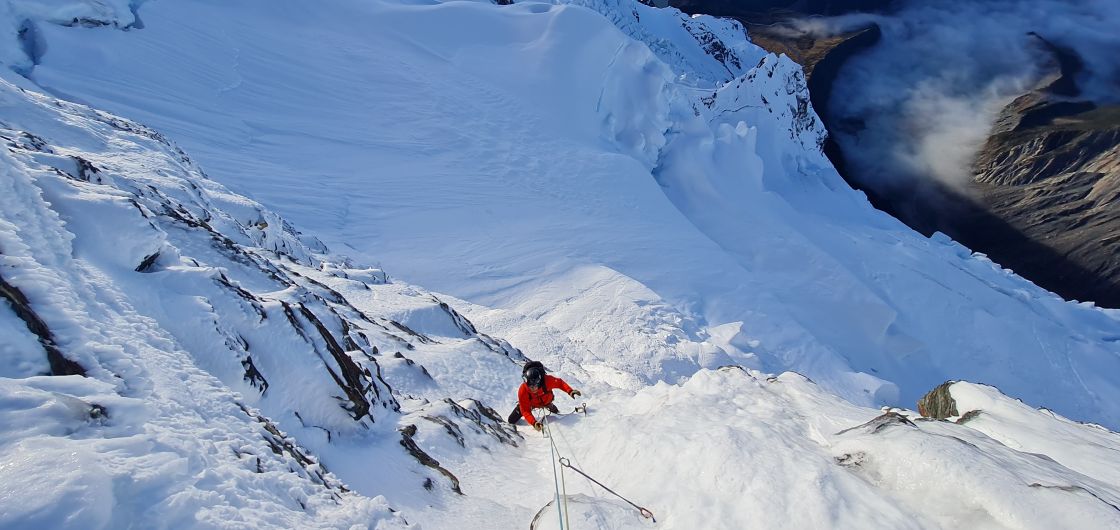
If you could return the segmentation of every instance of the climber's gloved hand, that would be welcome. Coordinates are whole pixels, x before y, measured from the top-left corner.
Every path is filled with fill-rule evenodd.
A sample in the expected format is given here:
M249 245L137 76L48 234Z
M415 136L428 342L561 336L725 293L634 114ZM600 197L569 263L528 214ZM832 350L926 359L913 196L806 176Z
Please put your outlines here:
M533 424L532 428L539 432L542 431L543 427L542 423L538 422Z
M577 389L573 389L569 394L573 399L582 395L582 393Z

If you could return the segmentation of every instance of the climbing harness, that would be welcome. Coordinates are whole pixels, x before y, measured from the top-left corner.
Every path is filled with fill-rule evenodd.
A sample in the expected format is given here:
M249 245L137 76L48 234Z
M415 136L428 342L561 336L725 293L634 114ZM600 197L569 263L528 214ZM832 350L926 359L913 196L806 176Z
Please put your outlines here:
M554 483L558 516L561 529L569 529L567 496L563 470L564 466L571 469L602 488L626 502L635 508L643 518L647 518L656 524L656 519L651 511L632 502L593 478L571 464L571 460L560 455L553 436L550 418L551 414L546 414L541 418L544 425L543 433L549 440L553 463ZM586 403L582 406L576 409L586 414ZM558 474L556 465L558 462L560 466ZM563 509L561 509L561 497L563 501ZM557 434L563 435L557 430Z

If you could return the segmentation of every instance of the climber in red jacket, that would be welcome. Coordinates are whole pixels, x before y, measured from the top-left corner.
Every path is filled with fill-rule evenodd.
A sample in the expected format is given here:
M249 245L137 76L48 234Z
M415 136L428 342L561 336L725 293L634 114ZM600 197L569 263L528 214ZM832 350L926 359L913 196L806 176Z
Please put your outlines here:
M581 395L580 391L572 388L563 380L557 377L546 375L544 365L538 361L529 361L523 369L523 381L518 390L518 404L511 413L508 419L509 423L513 424L523 417L530 426L539 431L542 429L542 425L538 422L532 413L532 409L545 408L554 413L559 413L557 408L553 403L553 390L559 389L567 393L573 398Z

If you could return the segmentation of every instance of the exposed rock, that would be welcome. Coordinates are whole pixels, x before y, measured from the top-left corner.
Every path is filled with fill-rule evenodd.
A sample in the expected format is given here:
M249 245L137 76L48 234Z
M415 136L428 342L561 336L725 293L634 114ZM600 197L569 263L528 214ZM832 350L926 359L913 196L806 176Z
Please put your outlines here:
M459 404L449 398L445 398L444 402L448 404L455 415L468 421L471 426L503 443L514 447L519 446L515 438L520 438L515 429L510 427L504 420L497 411L475 400L465 400L466 405Z
M856 452L854 453L846 453L840 456L835 457L836 463L842 466L851 467L859 467L865 462L867 455L863 452Z
M136 272L147 273L153 271L153 267L160 254L158 251L145 257L139 265L134 269Z
M413 439L413 437L417 432L417 427L413 424L400 429L401 437L400 444L415 458L423 465L430 467L438 471L446 477L451 483L451 489L456 493L462 495L458 478L448 470L441 466L439 462L421 449L419 447ZM430 490L430 479L425 481L425 488Z
M27 298L19 289L7 282L4 278L0 276L0 298L7 300L14 312L25 324L30 331L35 334L46 353L50 368L50 375L86 375L86 370L79 364L69 359L61 352L56 343L52 333L46 324L31 307Z
M939 419L945 419L951 417L955 417L959 415L955 400L951 397L950 388L955 381L949 381L940 385L932 390L920 399L917 404L919 413L924 417Z
M979 417L981 414L981 410L971 410L962 415L956 422L956 423L961 425L965 424L974 419Z
M1037 92L1021 97L1008 106L974 165L976 186L992 213L1023 233L1027 239L1043 244L1051 252L1039 253L1030 248L1011 245L1005 238L988 236L978 229L979 247L994 259L1066 298L1092 301L1106 307L1120 307L1120 260L1114 259L1120 252L1120 134L1120 106L1097 107L1089 102L1060 101Z
M897 426L908 426L916 429L916 426L909 418L901 414L892 411L883 414L861 425L842 430L837 435L859 430L869 434L875 434L892 427Z
M839 127L862 127L861 123L830 123L829 105L832 87L843 65L847 60L878 43L882 34L878 25L872 24L862 28L833 35L815 35L798 29L794 26L786 23L757 24L744 21L752 42L771 52L785 54L802 66L811 103L815 112L827 130L834 130ZM846 176L844 156L831 134L824 139L821 149L842 175Z
M1069 299L1090 300L1107 307L1120 307L1120 262L1114 258L1120 251L1120 210L1116 205L1120 195L1120 106L1100 106L1090 101L1071 99L1081 95L1074 78L1082 68L1081 58L1035 34L1041 56L1050 57L1043 65L1045 71L1035 88L1004 107L974 165L976 191L990 213L1023 236L1009 239L1002 231L994 231L984 219L965 218L958 231L968 234L961 241L988 254L994 260L1013 269L1043 287Z
M873 24L857 29L829 35L815 35L786 23L764 24L745 22L751 42L772 53L785 54L801 66L809 83L810 91L814 92L827 89L845 60L859 51L877 42L880 31L877 25ZM815 91L812 81L817 68L825 78ZM814 107L818 107L817 94L814 94ZM827 98L822 97L819 102L827 104Z
M258 422L263 430L262 435L274 454L290 457L289 471L302 473L316 483L327 489L337 499L341 493L349 491L344 484L331 475L324 465L312 456L310 452L298 445L296 441L283 432L274 422L242 404L237 404L245 414ZM260 458L256 457L255 464L259 473L264 471L263 464ZM254 456L247 453L239 453L238 457Z
M254 364L251 356L247 356L240 362L245 369L244 380L252 386L259 389L262 396L268 389L269 384L267 381Z

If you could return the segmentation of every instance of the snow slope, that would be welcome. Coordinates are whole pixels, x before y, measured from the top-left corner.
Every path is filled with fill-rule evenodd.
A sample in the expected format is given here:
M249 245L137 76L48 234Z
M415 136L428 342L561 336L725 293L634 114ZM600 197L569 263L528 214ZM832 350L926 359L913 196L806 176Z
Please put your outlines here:
M170 236L155 225L143 195L164 190L209 195L192 182L174 178L193 169L187 158L149 130L108 115L23 91L0 79L0 136L6 147L0 151L0 284L4 353L0 369L0 528L249 527L333 527L357 523L386 528L406 526L383 499L350 495L338 480L319 471L317 462L203 365L208 348L186 348L169 327L138 310L135 303L162 299L158 281L137 290L127 279L148 252L171 253ZM215 281L221 272L194 263L194 270ZM49 364L43 349L61 352ZM122 175L139 173L150 178L133 180Z
M0 309L0 528L230 527L506 528L553 525L551 449L657 515L657 528L852 527L1110 528L1120 525L1118 434L1063 417L1117 426L1117 314L1060 300L946 239L917 237L846 187L817 150L821 136L796 65L752 48L731 24L623 2L495 6L484 3L410 4L337 0L325 4L2 2L10 26L0 84L0 275L5 302ZM585 392L592 414L555 417L549 439L504 423L525 356L536 358ZM868 405L906 403L948 377L977 379L1059 413L1037 410L983 385L953 385L961 410L982 410L964 423L912 421ZM595 528L647 528L632 508L568 471L569 517Z
M580 420L579 426L563 423L560 431L580 442L569 451L588 469L611 469L599 477L654 509L659 528L739 528L756 527L827 528L1110 528L1120 522L1116 483L1106 480L1115 463L1079 475L1060 464L1076 457L1070 446L1045 453L1056 460L1011 448L967 426L943 422L901 420L874 410L842 404L803 377L792 373L769 379L736 368L700 372L682 385L657 384L621 402L600 405L605 412ZM1044 437L1024 432L1018 439L1029 445ZM995 393L992 405L1007 407L1013 401ZM1115 450L1118 436L1110 432L1106 443ZM1042 421L1043 412L1030 411L1031 421ZM669 513L658 513L654 506L670 506ZM712 498L734 498L733 502L712 502ZM573 482L583 491L587 485L576 478ZM589 440L574 433L594 433ZM1080 426L1082 434L1094 429ZM614 440L627 440L625 447Z
M652 381L674 381L704 367L736 362L770 371L800 370L847 399L866 404L910 403L941 380L961 378L992 383L1039 406L1116 427L1117 384L1102 374L1120 373L1120 328L1114 314L1066 303L944 238L924 239L874 209L843 183L816 148L824 132L810 110L799 69L785 58L767 57L740 38L724 48L736 51L742 71L705 56L702 40L681 29L704 22L634 3L591 3L594 12L580 7L531 2L509 6L457 2L437 4L338 1L314 6L302 3L154 2L141 6L142 31L38 25L37 33L49 46L29 76L47 90L140 120L177 139L219 180L258 199L330 245L366 261L388 263L396 275L462 299L532 317L587 345L610 366ZM726 24L709 31L710 39L732 39Z
M0 450L0 528L244 527L405 527L409 524L380 495L355 495L315 453L329 454L330 467L347 465L347 446L360 448L365 465L346 482L386 492L385 484L360 481L374 470L396 495L430 496L458 490L458 478L430 458L413 440L449 438L447 429L478 433L460 442L463 448L519 443L520 437L482 402L505 407L509 381L517 379L522 354L506 342L485 334L435 295L414 287L389 283L383 272L328 255L319 241L298 234L277 215L205 178L190 158L161 135L137 123L20 88L0 78L0 136L6 148L0 152L0 329L5 330L0 368L0 415L4 418ZM464 370L479 374L473 382L456 376Z

